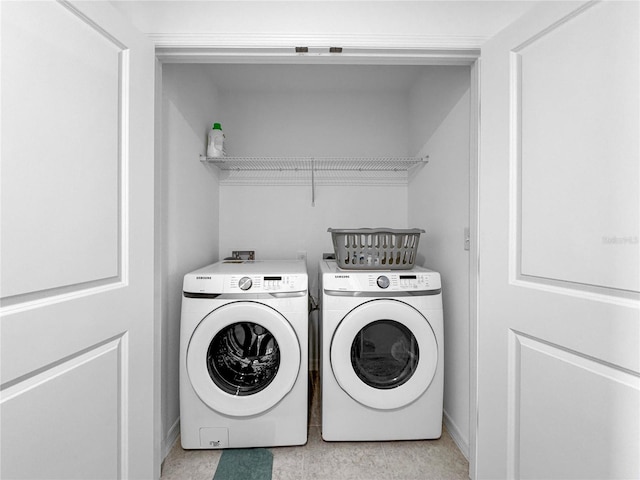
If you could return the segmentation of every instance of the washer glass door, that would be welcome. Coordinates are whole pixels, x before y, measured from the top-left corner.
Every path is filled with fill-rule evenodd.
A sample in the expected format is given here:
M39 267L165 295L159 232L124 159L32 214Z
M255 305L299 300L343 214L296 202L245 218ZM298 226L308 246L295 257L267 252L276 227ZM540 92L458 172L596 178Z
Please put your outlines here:
M438 358L438 347L435 335L427 319L415 308L397 299L370 300L349 312L336 328L331 344L331 365L335 378L342 389L357 401L369 407L381 409L400 408L413 402L426 391L435 375Z
M224 305L208 314L194 330L187 351L187 370L192 386L202 401L215 410L226 415L239 416L253 415L264 412L275 405L290 392L296 382L301 364L301 351L295 332L285 317L273 308L262 303L250 301L239 301Z
M229 394L241 396L252 395L261 391L269 385L276 376L280 365L280 347L271 331L259 324L251 321L244 321L229 325L218 332L211 341L207 354L207 363L210 377L218 387Z

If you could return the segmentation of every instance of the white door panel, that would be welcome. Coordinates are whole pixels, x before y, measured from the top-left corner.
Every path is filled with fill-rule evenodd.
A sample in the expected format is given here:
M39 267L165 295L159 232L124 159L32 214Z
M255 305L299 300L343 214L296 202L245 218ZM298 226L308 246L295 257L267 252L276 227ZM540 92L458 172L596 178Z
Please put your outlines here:
M11 3L4 6L2 60L4 73L2 80L3 104L3 177L2 246L2 294L4 298L74 285L77 290L94 281L117 277L120 271L119 204L121 123L118 115L126 106L126 97L120 94L120 83L125 80L123 46L93 27L75 11L53 2L29 2L24 5ZM29 252L29 256L11 254L17 250ZM51 29L43 29L50 22Z
M517 459L514 463L514 474L519 471L521 478L542 479L552 478L583 479L637 478L637 439L640 434L639 397L640 380L634 374L591 357L517 333L511 333L509 339L513 364L518 366L510 379L514 394L520 397L511 399L513 420L509 433L511 445L518 448L513 454ZM586 450L593 455L585 455Z
M640 174L638 124L638 76L627 72L638 72L638 39L632 35L637 29L636 16L629 12L629 8L598 5L583 11L554 28L540 33L521 46L514 49L512 54L513 107L519 122L514 124L513 139L519 143L515 160L521 175L519 202L521 275L572 283L574 288L588 286L640 292L640 281L638 247L639 215L636 207L640 202L637 179Z
M119 338L74 356L3 389L2 412L3 443L12 442L3 448L3 478L49 478L106 479L121 478L120 458L123 438L121 418L126 416L128 405L123 401L122 390L126 388L123 372L119 365L123 360L124 348ZM60 465L60 459L70 460L71 455L73 459L70 465Z
M154 478L159 470L154 457L153 288L153 122L154 54L152 45L125 22L107 2L44 2L1 2L2 93L1 310L2 478Z
M640 422L638 415L640 397L639 245L638 241L639 197L639 64L639 4L635 2L548 2L540 5L491 40L481 50L480 261L478 347L478 383L477 478L639 478Z

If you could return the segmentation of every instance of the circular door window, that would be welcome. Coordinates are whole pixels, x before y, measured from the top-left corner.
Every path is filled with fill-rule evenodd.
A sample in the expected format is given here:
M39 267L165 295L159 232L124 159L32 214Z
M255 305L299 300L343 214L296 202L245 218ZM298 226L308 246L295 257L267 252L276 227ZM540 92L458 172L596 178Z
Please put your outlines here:
M333 335L330 352L332 371L340 387L355 400L370 408L385 409L400 408L413 402L426 391L435 375L438 358L438 347L435 335L427 319L417 310L404 302L388 299L369 301L352 310L342 319Z
M355 373L365 384L378 389L390 389L398 387L407 382L413 375L419 363L420 349L415 337L406 326L394 320L385 319L375 321L367 325L356 334L351 347L351 363Z
M295 332L285 317L273 308L257 302L241 301L227 304L209 313L195 329L188 346L186 362L190 381L199 398L211 408L226 415L239 416L255 415L271 408L290 392L298 376L301 363L301 351Z
M276 376L280 365L280 351L279 346L273 334L263 326L252 322L240 322L229 325L214 336L207 353L207 364L210 376L214 383L222 390L233 395L243 396L256 394L268 386Z

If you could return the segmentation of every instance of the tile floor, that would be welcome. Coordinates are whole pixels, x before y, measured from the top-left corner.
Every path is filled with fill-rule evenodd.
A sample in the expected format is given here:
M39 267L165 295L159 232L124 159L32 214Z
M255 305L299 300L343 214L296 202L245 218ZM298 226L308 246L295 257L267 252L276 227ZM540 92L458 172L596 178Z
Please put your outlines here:
M326 442L321 439L317 371L312 377L311 399L308 442L305 446L269 448L273 454L272 480L334 480L351 479L374 480L441 480L468 479L468 463L446 431L439 440L379 442ZM212 480L221 454L221 450L183 450L178 441L164 461L161 480Z

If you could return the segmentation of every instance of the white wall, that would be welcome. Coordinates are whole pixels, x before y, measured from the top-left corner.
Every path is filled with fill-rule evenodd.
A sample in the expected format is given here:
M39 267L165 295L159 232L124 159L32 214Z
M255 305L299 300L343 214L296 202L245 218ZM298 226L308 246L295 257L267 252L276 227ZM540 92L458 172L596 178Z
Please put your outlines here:
M469 91L469 67L451 66L443 66L436 68L424 69L419 78L413 85L410 92L409 155L428 155L430 151L421 151L427 142L442 125L445 120L462 96Z
M469 122L470 116L469 93L469 69L459 67L445 75L425 75L412 91L412 105L417 107L412 114L414 131L430 131L430 138L417 153L430 156L430 161L415 177L409 187L409 224L426 228L419 246L419 261L426 266L440 272L442 276L445 338L445 396L444 400L445 422L450 432L465 455L469 453L469 252L464 250L464 228L469 225ZM450 91L435 89L431 94L429 86L444 84L451 85ZM443 117L435 127L429 108ZM434 95L439 92L447 92L439 98Z
M161 234L161 247L164 258L162 273L163 282L161 306L162 314L162 401L161 409L164 456L168 452L179 431L178 365L179 353L179 334L182 282L184 274L218 259L218 181L215 169L201 163L197 155L205 153L207 133L219 111L219 103L217 91L202 72L200 67L182 68L177 65L164 65L162 110L163 122L162 157L162 184L163 222Z
M403 156L408 154L409 120L407 114L407 96L401 92L367 92L320 91L316 92L244 92L225 94L223 98L225 114L223 127L228 155L248 156Z

